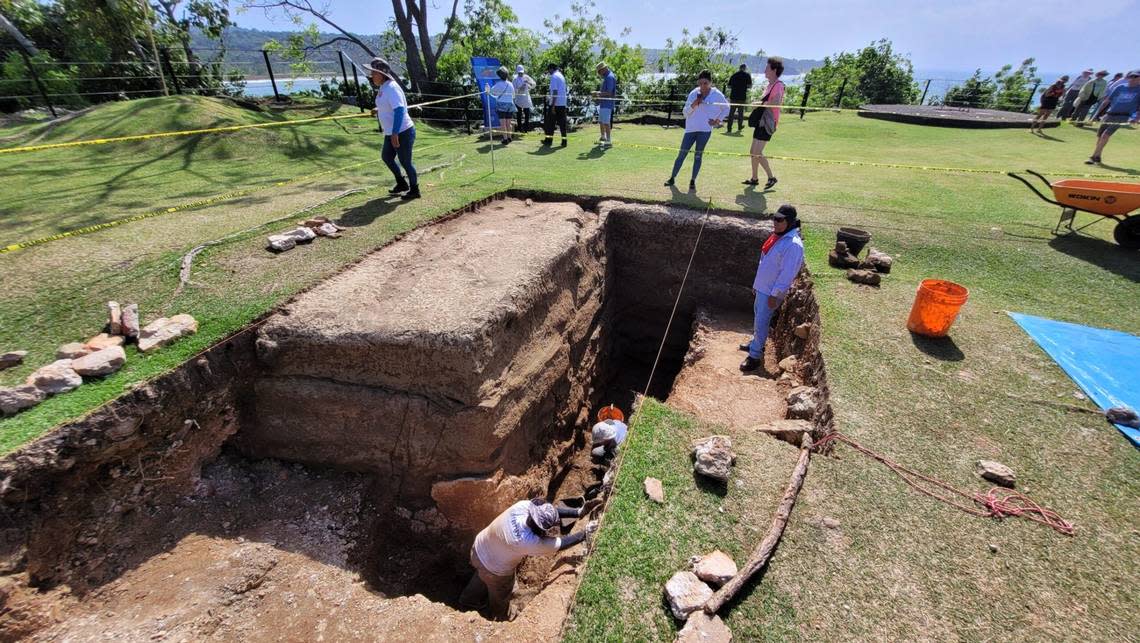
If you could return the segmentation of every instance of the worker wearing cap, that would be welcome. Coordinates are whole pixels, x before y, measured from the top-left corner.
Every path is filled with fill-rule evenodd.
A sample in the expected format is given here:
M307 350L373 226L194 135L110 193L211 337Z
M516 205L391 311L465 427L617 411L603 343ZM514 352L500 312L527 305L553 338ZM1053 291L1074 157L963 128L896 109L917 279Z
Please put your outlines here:
M605 62L599 62L596 67L597 74L602 79L598 91L593 93L598 105L598 120L601 134L598 144L604 147L612 147L612 123L617 87L617 77Z
M542 143L545 147L551 145L553 141L553 135L556 124L561 134L561 147L567 147L568 120L567 115L567 86L565 78L559 70L558 65L552 63L547 66L547 72L550 78L547 99L547 111L544 124L544 130L545 136Z
M622 420L611 418L597 422L592 429L592 454L595 458L606 459L613 458L617 453L619 447L626 439L628 432L628 427Z
M510 599L514 589L516 570L526 557L550 555L578 544L597 531L597 521L591 521L583 530L563 538L546 536L547 532L560 525L562 518L578 518L593 510L600 502L594 501L579 509L556 507L540 498L515 503L497 517L477 535L470 552L470 561L476 572L460 597L461 605L472 606L478 604L479 594L486 588L492 618L503 620L509 617Z
M530 131L530 121L533 110L533 104L530 92L537 86L535 80L527 74L523 65L519 64L516 68L516 76L513 81L514 91L514 101L519 110L517 130L523 132Z
M405 193L401 198L405 200L420 198L417 172L412 159L416 131L408 110L406 98L395 73L383 58L375 57L363 68L369 72L372 84L376 87L375 112L385 136L381 157L396 179L396 185L388 192L392 195ZM407 176L406 181L401 171L401 165Z
M764 242L761 249L761 257L753 284L754 302L754 331L752 340L739 346L740 350L748 352L748 357L740 364L740 371L748 373L763 366L763 355L771 318L784 299L804 263L804 250L797 210L794 206L785 204L781 206L773 216L773 232Z
M1101 107L1098 116L1103 114L1102 124L1098 131L1098 136L1093 155L1084 163L1089 164L1101 164L1101 154L1108 141L1114 133L1128 121L1137 123L1140 106L1140 69L1131 71L1126 74L1127 83L1117 86L1107 97L1107 103Z

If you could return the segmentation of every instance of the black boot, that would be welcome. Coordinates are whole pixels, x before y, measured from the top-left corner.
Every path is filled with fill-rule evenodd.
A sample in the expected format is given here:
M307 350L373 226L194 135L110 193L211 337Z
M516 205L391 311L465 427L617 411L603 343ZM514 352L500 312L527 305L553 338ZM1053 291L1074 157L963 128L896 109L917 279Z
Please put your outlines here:
M419 189L418 184L411 186L407 193L402 196L402 200L407 201L420 198L421 194Z
M748 356L740 365L740 371L747 373L756 370L762 367L763 363L762 359L755 358Z
M401 176L398 180L397 184L389 190L389 195L395 195L409 190L409 186L404 178Z

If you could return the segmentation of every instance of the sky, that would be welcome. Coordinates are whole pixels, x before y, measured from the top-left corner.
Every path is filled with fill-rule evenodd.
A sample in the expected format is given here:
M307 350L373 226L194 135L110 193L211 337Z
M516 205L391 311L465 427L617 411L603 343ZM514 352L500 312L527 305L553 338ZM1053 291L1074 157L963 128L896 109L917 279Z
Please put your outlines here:
M1140 0L1107 0L1086 4L1065 0L802 0L795 2L743 0L596 0L596 11L604 17L610 36L618 37L627 26L631 31L623 40L649 47L663 47L667 38L679 39L683 27L695 32L705 25L723 26L738 36L741 50L746 53L764 52L794 58L819 58L832 53L857 49L883 37L890 39L898 52L908 54L917 69L991 72L1008 63L1015 65L1028 57L1036 57L1039 70L1066 74L1089 67L1120 71L1140 67L1140 51L1134 31L1140 19ZM392 19L392 4L384 0L327 0L333 21L357 33L378 33ZM515 0L511 2L523 26L542 32L544 20L556 14L568 15L571 0ZM259 9L236 14L236 22L243 27L280 30L294 28L285 17L268 17ZM451 3L446 0L429 0L429 17L433 33L440 31Z

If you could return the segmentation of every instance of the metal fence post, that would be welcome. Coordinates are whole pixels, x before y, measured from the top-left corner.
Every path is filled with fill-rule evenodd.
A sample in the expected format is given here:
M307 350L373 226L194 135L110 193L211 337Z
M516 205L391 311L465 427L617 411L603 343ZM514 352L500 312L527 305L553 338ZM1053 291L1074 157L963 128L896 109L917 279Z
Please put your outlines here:
M268 73L270 78L274 93L275 99L278 103L281 101L271 64L268 52L265 50L261 50Z
M1023 112L1028 113L1034 97L1041 83L1038 81L1034 86L1033 90L1030 92L1023 110Z
M365 111L362 101L362 93L360 84L356 65L352 64L353 74L353 79L356 102L361 113Z
M41 96L54 118L58 116L38 75L35 70L30 58L24 50L20 49L20 53L23 58L31 76Z
M672 118L674 98L674 86L671 82L669 86L669 95L667 101L667 117L665 127L670 127L672 124Z
M159 50L162 63L163 63L167 70L168 75L170 76L175 88L177 94L182 95L182 90L181 85L177 75L175 73L168 55L169 53L167 48L163 48Z
M932 79L927 79L922 95L918 104L921 106L925 103L925 99L927 95Z
M343 82L347 89L348 82L344 56L342 50L337 51L342 72Z
M811 83L805 81L804 92L801 101L800 119L802 120L805 114L805 110L801 108L807 107L808 100L811 90Z
M835 107L838 109L842 107L842 100L844 96L848 80L845 76L839 90L837 99Z

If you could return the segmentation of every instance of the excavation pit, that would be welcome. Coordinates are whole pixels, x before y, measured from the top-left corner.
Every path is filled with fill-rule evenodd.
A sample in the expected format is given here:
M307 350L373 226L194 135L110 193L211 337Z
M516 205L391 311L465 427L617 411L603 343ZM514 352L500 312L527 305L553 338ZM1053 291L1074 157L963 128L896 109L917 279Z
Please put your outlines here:
M684 366L698 309L748 312L758 249L771 230L769 223L740 215L616 201L513 193L419 228L297 297L266 319L171 373L3 460L5 530L3 534L3 585L9 616L0 635L83 638L117 632L129 638L343 638L440 640L481 636L546 639L556 637L575 590L584 548L528 562L519 570L515 622L505 626L461 610L456 600L470 573L468 550L475 533L514 501L535 496L572 504L597 491L604 469L590 459L589 430L597 407L612 402L629 411L665 341L649 393L664 399ZM793 328L819 319L808 280L802 275L771 336L774 355L814 355L800 376L825 389L816 333L797 339ZM680 300L677 293L701 225L702 239ZM831 419L824 404L814 421L822 429Z

